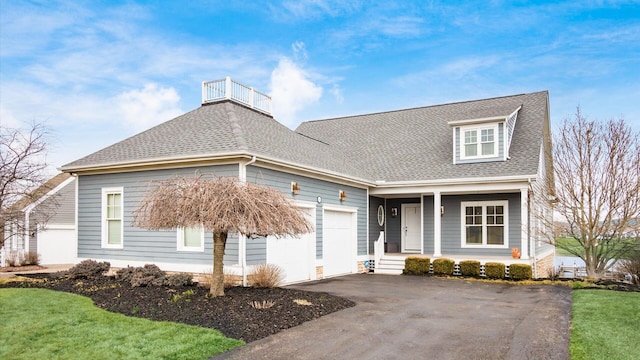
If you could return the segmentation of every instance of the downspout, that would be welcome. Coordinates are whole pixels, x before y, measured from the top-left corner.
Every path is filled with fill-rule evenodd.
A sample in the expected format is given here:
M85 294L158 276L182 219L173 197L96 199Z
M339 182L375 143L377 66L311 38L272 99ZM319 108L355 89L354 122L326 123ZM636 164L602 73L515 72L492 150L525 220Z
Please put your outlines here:
M247 276L246 269L247 265L246 260L246 235L239 235L239 240L240 244L239 245L240 249L239 253L242 277L242 286L247 288ZM256 162L257 158L254 155L251 160L241 165L241 175L240 173L241 178L240 180L244 183L246 183L246 167Z

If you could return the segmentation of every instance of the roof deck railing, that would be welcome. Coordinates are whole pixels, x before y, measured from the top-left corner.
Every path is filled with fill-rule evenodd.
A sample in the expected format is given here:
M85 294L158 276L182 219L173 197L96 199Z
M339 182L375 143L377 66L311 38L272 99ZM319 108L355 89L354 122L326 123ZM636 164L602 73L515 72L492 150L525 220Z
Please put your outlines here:
M221 101L229 100L237 102L268 115L272 115L271 97L265 94L231 79L229 76L224 79L202 82L202 104L206 104Z

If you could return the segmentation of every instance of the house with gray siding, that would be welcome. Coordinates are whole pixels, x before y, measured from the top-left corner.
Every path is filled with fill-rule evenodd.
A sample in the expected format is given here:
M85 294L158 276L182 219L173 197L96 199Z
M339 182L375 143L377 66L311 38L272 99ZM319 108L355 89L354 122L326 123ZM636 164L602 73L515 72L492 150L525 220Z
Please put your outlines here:
M76 188L75 178L67 173L60 173L53 177L8 208L3 210L10 215L4 225L4 245L0 250L0 266L4 266L26 258L27 253L38 254L41 265L62 264L71 264L76 262L76 215Z
M552 230L544 227L547 221L536 221L542 216L551 216L550 201L553 187L548 95L547 91L340 118L303 122L295 131L287 128L272 117L270 97L229 78L203 83L201 107L66 165L61 170L77 176L78 204L77 257L109 261L116 267L154 263L168 271L211 272L212 234L196 229L149 231L131 226L132 214L154 181L178 175L230 176L281 190L308 216L315 230L298 238L254 238L230 235L224 256L225 272L244 278L257 263L274 263L285 269L285 283L312 280L363 271L366 263L378 273L398 273L393 264L410 255L451 258L457 261L466 259L532 264L538 276L546 276L544 268L553 258L553 248L542 239ZM511 257L514 247L521 252L518 258Z

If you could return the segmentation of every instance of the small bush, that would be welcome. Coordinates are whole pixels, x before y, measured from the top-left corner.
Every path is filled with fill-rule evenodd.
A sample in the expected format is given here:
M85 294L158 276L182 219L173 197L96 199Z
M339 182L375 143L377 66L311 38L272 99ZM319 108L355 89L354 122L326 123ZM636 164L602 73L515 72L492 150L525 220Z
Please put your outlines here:
M487 262L485 265L485 274L486 278L493 279L503 279L505 276L505 264L501 263L493 262Z
M433 270L434 274L443 275L453 275L454 271L455 264L454 260L445 258L438 258L440 259L435 259L433 262Z
M404 272L405 274L420 275L428 274L430 266L430 258L410 256L405 259L405 265Z
M167 277L166 273L157 266L153 264L146 264L142 267L133 268L133 274L131 278L130 283L132 287L142 287L152 285L159 286L166 285Z
M532 266L527 264L512 264L509 268L509 278L513 280L527 280L532 278Z
M621 271L626 274L626 279L631 282L635 284L640 284L640 251L635 251L627 259L620 261L621 266L620 267Z
M116 271L116 279L117 279L123 282L130 282L132 278L136 268L127 266L126 268L122 268Z
M479 277L481 272L481 266L479 261L473 260L462 260L464 261L460 261L459 265L460 269L461 276Z
M252 286L257 287L266 287L270 288L277 287L281 284L284 277L283 270L278 266L274 264L259 264L254 266L254 268L251 274L252 278Z
M23 262L23 265L39 265L40 263L40 256L38 253L29 251L25 254Z
M6 255L6 260L5 258L6 264L10 267L18 267L22 265L22 261L23 261L22 257L22 253L16 251L12 251L7 254Z
M191 274L187 273L175 273L177 274L172 274L167 276L166 279L166 283L170 286L176 287L183 286L189 286L193 285L193 277Z
M71 278L74 279L93 278L100 277L110 269L110 262L98 262L94 260L89 259L83 261L69 269L68 273Z

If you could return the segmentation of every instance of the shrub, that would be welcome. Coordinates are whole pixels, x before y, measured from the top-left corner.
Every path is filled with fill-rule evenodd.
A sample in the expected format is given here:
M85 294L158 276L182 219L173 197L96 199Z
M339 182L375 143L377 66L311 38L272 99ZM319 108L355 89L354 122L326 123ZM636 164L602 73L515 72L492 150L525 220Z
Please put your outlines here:
M187 273L175 273L177 274L172 274L167 276L166 279L166 283L170 286L176 287L181 286L189 286L193 285L193 277L191 274Z
M277 287L281 284L284 277L283 270L278 266L274 264L265 264L261 264L255 265L251 274L252 278L252 286L257 287L266 287L270 288Z
M40 256L38 253L29 251L25 254L23 262L23 265L39 265L40 263Z
M532 278L532 266L527 264L511 264L509 268L509 278L513 280L527 280Z
M430 266L430 258L410 256L405 259L405 265L404 272L405 274L420 275L428 274Z
M83 261L69 269L68 273L71 278L74 279L93 278L101 276L110 269L110 262L98 262L94 260L89 259Z
M631 281L631 282L636 284L640 284L640 251L636 251L631 254L627 259L620 261L621 265L620 267L620 271L624 272L626 276L627 280Z
M464 260L459 262L460 272L462 276L480 277L481 269L480 262L475 260Z
M501 279L505 277L505 264L501 263L493 262L487 262L485 265L485 276L490 279Z
M167 277L166 273L157 266L153 264L146 264L142 267L133 268L133 275L131 276L130 283L132 287L142 287L152 285L161 286L166 284Z
M127 266L126 268L122 268L116 271L116 279L118 279L123 282L130 282L132 278L136 268Z
M440 258L433 261L433 270L434 274L445 275L453 275L454 271L455 264L454 260L445 258Z
M18 267L22 265L22 253L16 251L12 251L7 254L6 253L6 258L5 260L8 266L11 267Z

